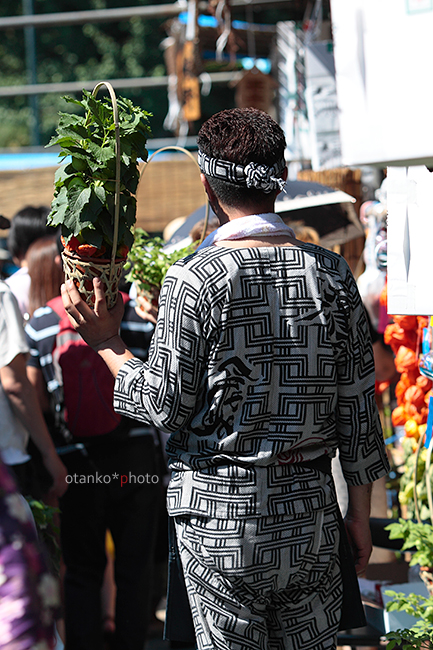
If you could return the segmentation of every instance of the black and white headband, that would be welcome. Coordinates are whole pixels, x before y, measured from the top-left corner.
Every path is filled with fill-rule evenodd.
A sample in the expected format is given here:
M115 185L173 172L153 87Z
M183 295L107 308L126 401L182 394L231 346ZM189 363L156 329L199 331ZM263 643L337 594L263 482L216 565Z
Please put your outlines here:
M202 173L214 178L224 180L231 183L261 190L265 193L269 193L277 189L284 189L285 181L279 176L287 166L283 158L271 167L264 165L252 162L245 166L227 161L209 157L199 150L198 153L198 163Z

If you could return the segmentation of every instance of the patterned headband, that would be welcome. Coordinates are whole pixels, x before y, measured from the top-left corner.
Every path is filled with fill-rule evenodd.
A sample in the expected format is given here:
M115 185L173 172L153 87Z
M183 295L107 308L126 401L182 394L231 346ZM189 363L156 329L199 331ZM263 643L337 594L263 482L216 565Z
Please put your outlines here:
M230 162L209 157L199 150L198 153L198 163L202 173L214 178L224 180L231 183L261 190L265 193L269 193L277 189L283 190L285 182L279 175L282 173L286 166L285 160L281 159L271 167L252 162L245 166Z

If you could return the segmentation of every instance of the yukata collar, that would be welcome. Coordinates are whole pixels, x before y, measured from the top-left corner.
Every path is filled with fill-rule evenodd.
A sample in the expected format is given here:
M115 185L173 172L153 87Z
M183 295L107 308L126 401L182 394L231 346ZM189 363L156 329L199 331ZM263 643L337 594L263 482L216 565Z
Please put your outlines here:
M257 235L273 236L286 235L295 238L295 233L290 227L286 225L278 215L274 213L262 213L260 214L254 214L232 220L224 224L210 234L204 240L197 249L198 250L208 247L219 241L230 240L234 240Z

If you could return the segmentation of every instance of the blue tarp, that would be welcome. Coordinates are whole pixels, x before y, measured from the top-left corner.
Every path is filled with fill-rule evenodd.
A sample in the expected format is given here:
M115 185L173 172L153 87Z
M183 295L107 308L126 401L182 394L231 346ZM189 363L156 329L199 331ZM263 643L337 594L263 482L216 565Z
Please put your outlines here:
M4 171L19 170L39 168L54 166L58 165L59 161L58 153L46 152L48 153L6 153L0 154L0 171Z

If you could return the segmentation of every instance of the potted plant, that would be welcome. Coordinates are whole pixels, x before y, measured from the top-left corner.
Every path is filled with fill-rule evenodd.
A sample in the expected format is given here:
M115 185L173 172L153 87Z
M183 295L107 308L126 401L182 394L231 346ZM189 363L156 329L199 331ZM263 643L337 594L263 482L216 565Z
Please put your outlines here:
M409 565L411 566L420 565L420 576L426 585L430 595L433 596L433 526L427 523L417 522L411 520L399 519L399 521L389 525L384 529L390 531L389 539L397 539L402 538L404 541L401 550L404 551L408 550L412 552L412 556Z
M118 283L128 252L133 242L133 229L136 218L136 202L135 195L139 180L138 159L147 160L146 141L151 132L148 121L150 114L135 105L128 99L115 96L114 91L109 83L100 82L91 93L84 90L82 101L65 96L66 103L75 104L84 110L84 115L60 113L57 133L47 146L59 145L61 149L59 156L63 160L70 155L70 161L60 166L55 175L55 189L48 224L61 227L64 250L62 254L66 277L71 277L88 303L92 305L94 301L92 278L98 275L105 284L108 307L113 306L116 300ZM98 91L104 84L108 89L112 102L95 98Z
M420 565L420 576L428 589L429 598L416 594L397 593L391 590L384 593L393 598L387 605L387 611L403 611L419 619L412 627L389 632L386 636L389 640L386 650L392 650L397 644L405 650L416 648L429 648L433 646L433 526L427 523L418 522L401 519L385 528L390 531L390 539L404 539L401 551L411 551L412 555L409 566Z
M157 308L160 289L164 280L166 274L170 266L175 262L194 252L195 248L194 243L186 247L170 252L164 251L165 243L161 237L150 237L143 229L137 228L135 231L134 243L128 255L125 267L129 272L126 276L127 281L135 283L138 295L142 295L151 303L153 307Z
M410 594L398 593L391 591L384 592L394 599L387 604L387 611L402 611L413 616L419 620L410 628L399 629L395 631L388 632L386 635L388 642L385 650L392 650L396 647L402 650L411 650L416 649L423 650L433 647L433 596L427 598L417 594Z

